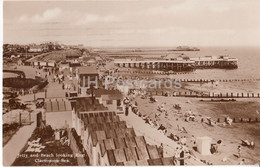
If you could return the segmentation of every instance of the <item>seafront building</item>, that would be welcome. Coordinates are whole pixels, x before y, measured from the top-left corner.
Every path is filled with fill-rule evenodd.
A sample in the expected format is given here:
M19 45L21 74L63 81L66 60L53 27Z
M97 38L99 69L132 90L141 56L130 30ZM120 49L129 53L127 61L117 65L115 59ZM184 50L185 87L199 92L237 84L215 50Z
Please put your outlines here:
M87 89L91 88L90 87L92 83L96 89L98 85L99 76L98 72L95 67L91 66L80 66L76 68L76 79L77 77L79 87L78 91L79 91L78 93L82 95L80 96L86 96L87 90Z
M227 56L222 56L218 57L214 56L208 56L204 57L190 58L191 61L194 61L194 64L195 68L232 68L230 69L239 67L238 66L237 64L238 60L237 58L230 58Z

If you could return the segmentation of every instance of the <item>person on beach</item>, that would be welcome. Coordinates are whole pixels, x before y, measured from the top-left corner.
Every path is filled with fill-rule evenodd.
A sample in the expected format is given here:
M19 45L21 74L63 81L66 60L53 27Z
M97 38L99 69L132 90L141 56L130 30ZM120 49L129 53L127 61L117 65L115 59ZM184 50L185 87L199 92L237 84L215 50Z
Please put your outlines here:
M254 148L255 144L254 141L251 141L250 146L252 148Z
M180 158L180 155L181 149L178 148L180 147L176 147L175 153L174 157L176 158Z
M242 159L239 164L240 165L244 165L245 159Z
M238 158L241 157L241 146L238 146L237 150L238 148Z
M160 157L164 157L163 154L163 143L160 144L162 145L160 145L158 150Z

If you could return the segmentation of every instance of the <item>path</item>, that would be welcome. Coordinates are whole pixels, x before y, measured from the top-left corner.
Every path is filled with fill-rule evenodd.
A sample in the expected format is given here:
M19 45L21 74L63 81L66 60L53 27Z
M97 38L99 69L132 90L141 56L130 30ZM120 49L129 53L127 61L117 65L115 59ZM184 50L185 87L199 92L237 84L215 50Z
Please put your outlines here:
M36 123L34 122L30 125L21 127L5 146L4 145L3 152L3 164L4 166L8 166L12 165L12 164L15 160L17 156L20 152L23 147L24 147L28 140L31 136L36 126Z
M8 142L3 148L3 165L6 166L10 166L15 160L17 156L26 144L28 140L31 136L33 132L36 127L36 121L33 121L32 124L23 126L24 127L19 128L19 129L12 137ZM34 96L33 94L29 94L24 96L19 96L22 102L29 101L33 101ZM31 110L35 111L31 113L31 120L36 120L36 107L34 104L30 104L29 106L30 110ZM39 95L43 95L45 94L41 92L37 94Z

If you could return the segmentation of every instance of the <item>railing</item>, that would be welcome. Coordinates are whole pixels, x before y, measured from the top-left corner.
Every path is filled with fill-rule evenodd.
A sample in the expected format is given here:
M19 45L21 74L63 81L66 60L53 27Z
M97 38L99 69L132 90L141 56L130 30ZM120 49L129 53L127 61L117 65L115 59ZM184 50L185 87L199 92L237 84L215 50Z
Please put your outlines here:
M10 111L10 112L3 115L3 124L6 124L17 123L21 126L23 125L27 125L32 123L31 118L31 112L21 111L16 110L18 111L16 111L12 110L14 111Z

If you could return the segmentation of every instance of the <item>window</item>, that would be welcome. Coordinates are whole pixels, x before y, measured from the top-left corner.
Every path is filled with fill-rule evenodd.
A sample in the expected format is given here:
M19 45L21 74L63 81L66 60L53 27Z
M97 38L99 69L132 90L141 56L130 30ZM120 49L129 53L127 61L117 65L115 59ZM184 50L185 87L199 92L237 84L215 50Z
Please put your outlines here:
M121 106L121 100L117 100L117 106Z
M113 101L111 100L107 100L107 104L113 104Z
M90 77L90 79L88 80L92 81L96 81L97 77L98 76L92 75L88 77Z

